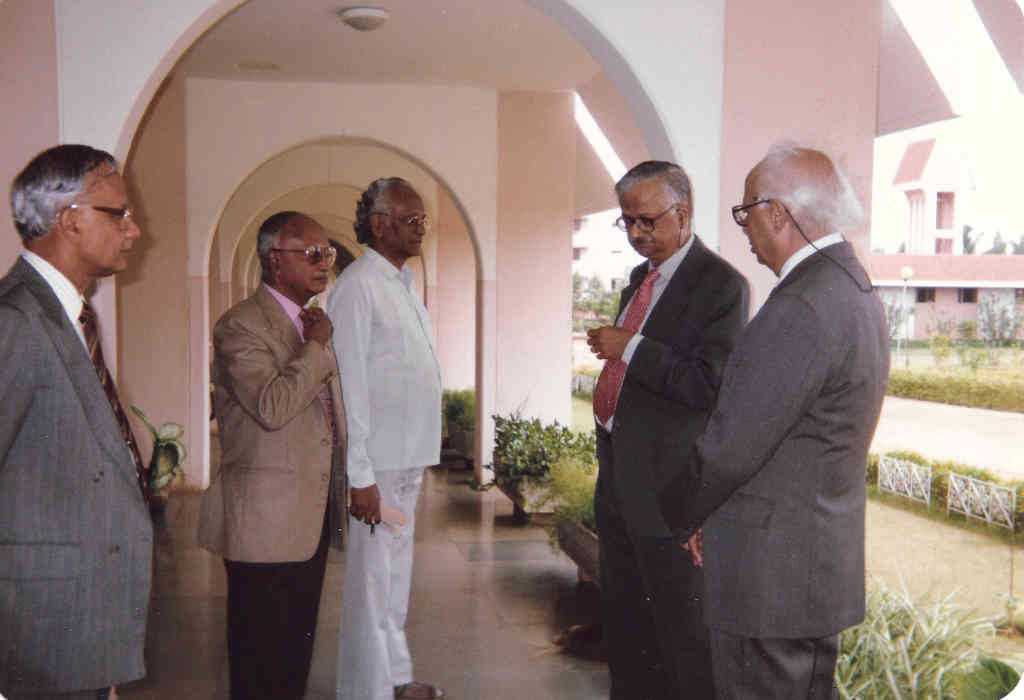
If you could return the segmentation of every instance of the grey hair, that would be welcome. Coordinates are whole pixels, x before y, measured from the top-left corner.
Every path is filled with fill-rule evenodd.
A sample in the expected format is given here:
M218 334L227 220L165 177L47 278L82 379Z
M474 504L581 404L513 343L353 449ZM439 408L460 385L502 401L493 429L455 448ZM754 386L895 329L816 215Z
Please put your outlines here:
M278 243L278 236L285 224L293 217L302 213L290 210L276 213L266 219L259 228L257 236L257 254L265 277L269 269L268 262L269 251Z
M357 241L361 244L368 245L373 243L373 237L370 214L381 211L381 202L392 187L401 186L413 190L411 184L403 178L397 177L375 179L362 194L356 208L356 216L353 226Z
M84 145L66 144L50 148L36 155L13 180L10 191L10 201L15 227L24 243L45 236L52 228L59 214L77 199L83 193L85 177L91 172L104 165L110 166L114 172L119 168L117 162L110 153Z
M835 232L858 226L863 219L864 214L862 206L845 173L824 153L803 147L791 142L783 142L773 146L765 157L755 168L758 175L758 196L764 199L775 199L784 203L792 216L800 223L828 232ZM828 165L818 178L794 178L790 168L792 160L810 153L818 153Z
M615 185L616 194L620 198L635 185L641 182L655 179L662 180L679 198L680 202L684 204L692 217L693 213L693 198L691 181L684 169L677 164L665 161L644 161L630 169Z

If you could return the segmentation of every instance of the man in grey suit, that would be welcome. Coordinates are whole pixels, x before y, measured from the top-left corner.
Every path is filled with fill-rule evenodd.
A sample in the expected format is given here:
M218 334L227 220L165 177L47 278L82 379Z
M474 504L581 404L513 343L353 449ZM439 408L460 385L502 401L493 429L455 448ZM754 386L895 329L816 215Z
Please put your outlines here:
M661 509L668 523L687 540L695 562L703 562L706 588L705 619L710 628L716 699L835 698L834 677L840 631L863 620L865 601L864 517L866 457L885 393L889 361L888 335L882 305L853 249L838 231L860 219L860 206L847 180L823 152L790 146L774 148L747 176L743 203L733 208L734 219L748 237L753 254L780 278L769 298L745 330L727 364L717 405L704 434L698 439L693 471L701 486L694 495L691 476L675 480L661 495Z
M111 686L142 677L146 617L151 585L152 525L142 488L141 462L98 346L94 314L85 296L96 279L124 270L130 250L141 233L128 208L124 182L111 155L85 146L64 144L37 155L14 180L11 189L12 212L26 251L0 282L0 632L0 692L8 698L106 698Z
M589 344L600 359L607 359L594 394L599 474L594 506L600 546L600 577L604 629L612 681L612 699L708 698L712 691L707 633L701 619L702 576L662 520L657 507L658 488L680 471L714 404L723 365L747 317L748 288L743 276L705 246L691 231L693 201L689 178L677 164L650 160L634 167L615 185L622 213L617 223L627 234L631 245L648 261L634 269L628 286L623 290L617 324L589 330Z

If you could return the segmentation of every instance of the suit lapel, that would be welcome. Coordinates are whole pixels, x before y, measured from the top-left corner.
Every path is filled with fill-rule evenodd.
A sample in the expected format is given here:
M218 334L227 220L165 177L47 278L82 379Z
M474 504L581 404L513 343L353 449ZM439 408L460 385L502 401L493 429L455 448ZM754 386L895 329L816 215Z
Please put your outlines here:
M16 266L16 272L42 308L42 324L63 364L80 403L93 435L102 448L119 468L119 473L133 484L138 483L134 463L126 446L119 427L91 360L59 301L47 282L27 263L21 258Z
M254 295L254 299L261 309L267 321L267 326L271 336L279 342L283 349L277 356L290 359L302 344L302 339L291 320L280 304L261 283Z
M656 335L664 329L674 328L682 316L686 313L693 295L692 291L699 281L701 273L708 256L707 250L699 238L695 238L692 247L678 267L641 330L644 335ZM670 299L671 303L661 303Z

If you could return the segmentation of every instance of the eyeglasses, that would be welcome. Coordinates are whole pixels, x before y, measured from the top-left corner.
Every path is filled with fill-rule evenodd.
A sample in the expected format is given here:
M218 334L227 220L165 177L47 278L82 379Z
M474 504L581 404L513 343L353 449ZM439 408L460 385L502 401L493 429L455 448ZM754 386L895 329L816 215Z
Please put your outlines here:
M332 246L310 246L304 249L296 249L270 248L271 251L296 253L304 255L308 263L313 264L318 264L322 261L326 261L328 266L332 265L336 259L337 255L337 250Z
M89 208L109 215L120 220L120 226L125 229L130 221L134 221L133 212L130 207L117 208L87 204L82 204L72 203L66 208L73 209Z
M628 233L629 229L635 225L644 233L651 233L654 229L658 220L671 211L678 209L680 204L676 203L657 215L652 217L639 216L635 217L624 215L620 216L614 223L617 228Z
M413 215L397 218L401 223L410 228L415 228L421 226L426 230L430 230L431 224L431 220L427 214L421 215ZM387 211L373 211L372 213L387 216L392 216L392 213Z
M742 227L747 227L749 220L749 209L758 205L775 201L770 199L758 199L751 203L746 205L736 205L731 208L732 216L736 224Z

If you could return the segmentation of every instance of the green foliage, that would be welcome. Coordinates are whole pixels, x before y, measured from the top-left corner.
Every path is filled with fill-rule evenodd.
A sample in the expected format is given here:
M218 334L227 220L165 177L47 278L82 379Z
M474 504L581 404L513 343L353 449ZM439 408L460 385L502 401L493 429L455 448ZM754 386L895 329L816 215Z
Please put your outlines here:
M951 355L952 349L952 342L950 336L945 334L939 334L930 338L930 349L936 365L941 367Z
M1020 679L1020 674L1007 664L1001 661L988 657L982 657L975 668L964 676L957 696L958 700L998 700L1008 695L1016 686Z
M983 337L994 345L1008 345L1017 338L1024 323L1024 314L1011 303L1001 303L997 297L991 294L984 294L980 300L978 306L978 327Z
M574 272L573 277L573 329L579 331L592 327L612 324L618 308L620 294L612 290L606 289L600 279L596 277L584 277Z
M549 499L555 503L554 512L555 516L577 522L591 530L595 530L594 495L597 476L597 462L594 454L571 453L562 455L551 464L549 476Z
M493 416L495 423L495 441L493 464L495 479L500 485L517 489L521 481L528 481L538 485L547 485L552 463L562 457L584 460L590 458L595 452L595 439L593 434L577 433L557 422L547 425L542 424L538 419L524 419L517 412L507 417Z
M893 369L889 375L888 394L900 397L958 405L1024 413L1024 377L1007 373L994 373L975 374L964 372ZM971 355L967 360L975 373L987 361L989 350L982 348L968 348Z
M941 511L946 510L950 472L994 483L1020 491L1024 481L1008 481L983 468L952 461L931 460L915 452L905 451L894 451L886 454L932 468L931 498L932 508ZM1024 498L1017 497L1016 502L1016 509L1014 514L1015 532L1024 527ZM868 483L877 483L877 456L869 455ZM872 475L871 461L873 456L875 460L874 474Z
M475 411L475 393L473 389L466 389L462 390L444 390L442 396L442 410L448 429L457 428L465 432L474 431L476 422Z
M995 633L990 621L973 619L955 605L950 597L918 604L911 600L906 591L894 593L879 582L869 586L865 619L861 625L847 630L841 635L840 652L836 667L836 685L842 698L857 698L863 700L888 700L892 698L916 698L938 700L958 698L962 681L976 666L979 654L977 644Z
M184 479L184 472L182 468L187 456L187 451L181 439L185 430L179 423L165 422L158 429L153 425L143 411L132 404L131 409L143 422L150 431L153 439L153 454L148 468L149 490L155 494L169 487L176 478Z
M963 320L958 325L958 330L961 339L969 341L975 340L977 337L977 322L970 320Z

